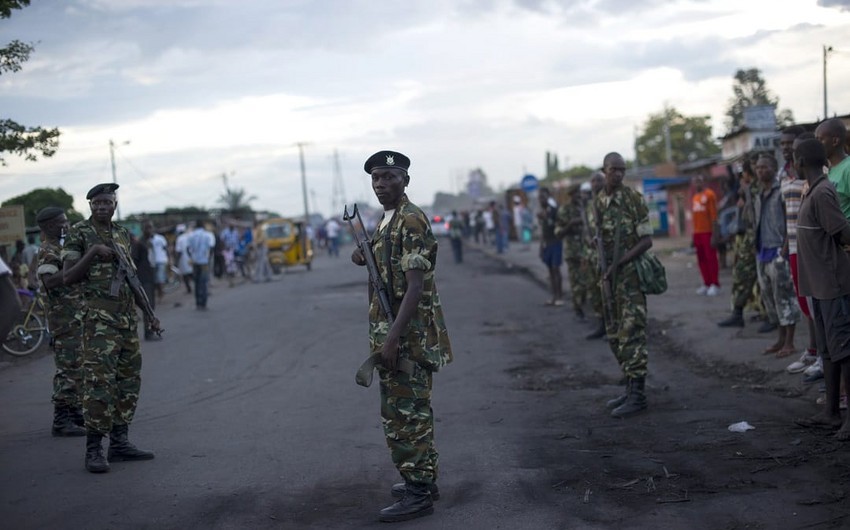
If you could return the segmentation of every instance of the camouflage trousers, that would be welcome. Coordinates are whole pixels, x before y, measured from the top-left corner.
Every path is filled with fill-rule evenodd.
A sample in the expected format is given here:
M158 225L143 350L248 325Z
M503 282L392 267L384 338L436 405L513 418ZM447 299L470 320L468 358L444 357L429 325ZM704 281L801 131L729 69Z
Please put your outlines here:
M432 483L437 480L438 456L434 441L434 418L431 406L431 395L433 380L432 372L418 367L413 377L403 372L391 372L379 367L382 424L392 460L405 482Z
M599 273L598 264L595 257L589 257L586 262L587 280L587 296L595 315L601 318L603 314L603 300L601 284L601 278Z
M614 301L614 314L612 320L614 329L606 329L609 340L609 345L625 376L629 378L645 377L647 373L648 356L646 340L647 310L646 295L641 291L637 274L634 264L628 263L617 273L616 284L612 289Z
M757 281L757 268L756 259L753 251L754 247L754 243L752 235L742 234L735 236L734 246L735 260L732 276L733 281L731 295L733 308L744 308L754 297L753 289Z
M81 356L82 334L82 326L79 320L73 319L70 323L60 326L58 331L54 335L53 341L54 361L56 370L53 379L53 390L52 401L56 406L78 408L82 406L82 360Z
M105 435L112 430L113 425L130 424L135 412L141 384L140 374L142 363L137 327L135 321L127 328L116 328L95 318L85 319L83 338L83 409L86 428Z
M796 324L802 317L791 275L790 264L786 259L778 258L766 263L757 262L758 279L761 290L761 299L767 314L768 322L782 326L788 326Z
M571 291L571 296L573 308L577 310L581 310L587 299L586 271L583 266L583 260L579 257L574 257L570 256L565 261L567 265L569 282Z

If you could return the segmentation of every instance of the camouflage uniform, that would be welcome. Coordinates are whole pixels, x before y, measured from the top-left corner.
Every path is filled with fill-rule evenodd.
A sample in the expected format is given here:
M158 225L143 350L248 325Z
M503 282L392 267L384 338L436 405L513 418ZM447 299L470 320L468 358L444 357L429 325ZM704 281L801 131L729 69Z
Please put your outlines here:
M595 315L602 318L603 314L603 301L601 285L601 277L598 260L598 254L594 240L595 234L588 234L588 240L586 241L584 254L585 268L587 272L587 295ZM585 214L588 227L595 227L595 220L593 202L589 202L585 210Z
M434 444L434 420L431 405L432 374L452 360L452 352L435 283L434 273L437 255L437 242L424 213L404 195L391 221L373 235L371 244L382 280L386 284L395 315L407 288L405 272L409 270L422 270L424 274L423 291L416 314L410 322L407 332L401 337L399 355L416 363L415 373L411 375L398 371L393 373L379 366L382 421L387 443L394 463L406 482L431 484L437 479L438 453ZM369 323L370 352L380 353L389 330L389 324L379 305L377 295L373 292L370 300Z
M744 205L739 212L739 233L735 235L734 244L735 261L733 269L732 302L733 308L744 308L754 297L753 292L754 286L757 286L757 269L755 253L754 215L753 206L753 194L758 192L758 185L754 182L750 184L750 188L745 190Z
M141 384L140 374L142 362L137 328L138 322L133 295L126 281L121 283L117 296L110 296L111 285L118 272L118 260L104 261L96 257L80 285L83 302L82 316L83 326L83 403L86 430L105 435L111 432L113 425L130 425L134 416ZM69 233L62 254L62 260L78 261L93 245L113 243L124 247L125 255L130 255L130 238L126 229L112 222L110 231L98 230L90 219L74 224Z
M81 354L82 324L79 313L82 301L80 291L76 285L68 286L62 285L49 289L45 288L47 298L46 311L53 342L54 358L56 370L53 380L53 392L52 401L56 406L77 409L81 407L82 381ZM37 276L62 274L61 247L45 239L41 245L38 256Z
M583 312L582 308L587 298L587 292L585 262L584 258L586 245L583 237L584 233L582 215L582 209L579 204L580 198L574 195L558 209L555 228L555 235L564 239L564 257L567 264L573 307L576 312ZM580 224L574 225L575 221Z
M614 273L612 292L614 300L614 314L611 320L618 329L607 331L611 349L618 361L625 376L631 379L646 377L648 359L646 341L647 309L645 294L641 290L634 261L625 264ZM651 236L653 232L648 215L648 207L639 193L625 186L620 186L609 196L606 190L600 191L594 202L600 217L598 221L605 253L609 264L636 245L642 236ZM615 240L619 229L619 248L615 257Z

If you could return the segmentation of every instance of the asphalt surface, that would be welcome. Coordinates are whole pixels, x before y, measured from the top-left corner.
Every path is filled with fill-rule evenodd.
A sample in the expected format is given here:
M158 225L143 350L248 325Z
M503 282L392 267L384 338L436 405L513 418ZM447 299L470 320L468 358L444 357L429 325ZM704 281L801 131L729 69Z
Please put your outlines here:
M603 402L619 393L619 371L604 341L584 341L589 324L575 321L567 308L543 307L546 293L528 270L469 248L462 266L452 263L448 244L441 243L438 281L456 360L435 376L434 404L442 497L433 516L401 524L413 528L841 528L850 522L845 496L850 476L846 445L794 426L790 419L813 412L811 403L803 397L755 389L741 373L719 373L682 351L689 347L670 322L652 324L648 412L625 421L609 418ZM50 437L52 360L45 354L2 367L0 379L0 519L4 528L378 528L377 511L390 503L389 488L398 478L384 443L379 418L377 387L366 389L354 385L354 372L366 354L366 273L344 257L336 260L321 256L311 271L293 270L267 284L213 285L209 312L197 312L185 294L169 294L158 311L166 331L164 341L143 343L143 387L131 441L156 453L154 461L114 464L110 473L96 476L83 470L84 440ZM728 432L727 425L747 418L758 429L742 434Z

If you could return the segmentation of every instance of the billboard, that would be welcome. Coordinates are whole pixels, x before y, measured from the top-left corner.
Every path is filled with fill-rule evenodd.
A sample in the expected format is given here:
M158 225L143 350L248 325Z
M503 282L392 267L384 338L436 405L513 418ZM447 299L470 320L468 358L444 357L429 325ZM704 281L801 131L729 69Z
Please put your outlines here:
M21 205L10 205L12 206L0 207L0 246L14 246L16 240L25 240L25 224L24 207Z

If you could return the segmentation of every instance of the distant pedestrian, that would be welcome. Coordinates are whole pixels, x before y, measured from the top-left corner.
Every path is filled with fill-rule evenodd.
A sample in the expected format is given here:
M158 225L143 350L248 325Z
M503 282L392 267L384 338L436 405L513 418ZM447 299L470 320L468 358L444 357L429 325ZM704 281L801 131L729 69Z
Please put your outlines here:
M168 241L163 235L154 231L153 224L148 221L144 225L150 224L151 234L149 238L149 249L152 253L151 257L154 265L154 277L156 294L161 301L164 296L164 287L167 282L168 268L169 264L168 249ZM155 297L149 296L153 304Z
M186 230L186 224L178 224L175 230L177 235L174 249L176 256L177 267L181 276L187 292L187 294L192 294L193 270L191 259L188 252L188 243L190 235Z
M37 276L44 288L47 316L52 338L51 344L54 355L55 371L53 377L53 389L52 400L54 408L52 436L86 436L82 411L83 393L82 348L82 322L83 298L78 285L66 285L62 271L62 246L60 242L71 228L63 209L58 207L46 207L38 212L36 219L43 236L37 263Z
M8 333L12 328L19 317L21 308L20 300L12 280L12 271L0 256L0 337L6 337Z
M136 267L138 279L146 293L152 308L155 309L156 305L157 277L158 272L156 268L154 244L155 235L153 224L147 220L143 225L143 232L140 238L131 238L131 250L130 254ZM149 323L145 315L145 331L144 336L145 340L160 340L160 336L150 330Z
M555 228L557 221L558 205L547 187L542 187L539 191L540 212L538 212L538 222L541 228L540 257L548 271L551 294L553 296L544 304L551 306L564 306L562 287L561 263L563 258L563 249L561 240L555 233Z
M496 227L494 215L494 203L491 203L488 207L482 210L483 226L484 228L482 233L483 237L483 243L488 244L496 244L495 237Z
M627 417L646 409L645 381L647 373L648 356L646 337L647 315L646 296L642 290L636 268L633 261L652 247L651 236L653 232L646 203L639 193L623 185L626 168L624 158L619 153L610 153L604 157L605 188L595 198L595 209L598 214L596 221L608 266L602 277L602 281L610 282L614 313L609 320L614 329L606 329L610 347L616 358L627 381L626 394L607 402L607 406L612 409L611 415L615 417Z
M756 243L758 280L761 288L762 301L767 312L769 323L778 324L779 334L776 342L764 350L764 354L774 354L778 357L784 357L795 353L794 337L796 323L801 319L801 312L797 301L787 255L784 248L786 237L785 207L781 195L780 184L776 178L777 162L773 156L765 154L759 157L756 166L756 172L762 189L756 196L755 208L756 220Z
M207 310L208 294L208 288L210 276L210 266L213 259L213 254L216 241L214 234L206 229L204 220L198 219L195 228L191 233L187 242L187 250L193 265L194 293L197 310Z
M269 263L267 237L266 233L261 223L256 222L253 235L253 244L255 252L255 264L253 282L258 283L262 281L267 282L271 282L271 268Z
M327 241L328 251L328 255L332 257L339 257L339 251L340 225L334 218L330 218L324 226L325 234Z
M463 221L458 215L457 211L453 211L449 223L449 234L451 246L455 263L459 264L463 262Z
M842 421L840 407L840 390L842 378L846 389L850 381L850 280L850 258L841 245L850 245L850 224L841 209L837 191L823 174L823 168L827 160L827 151L818 140L806 139L794 149L794 163L799 175L809 183L808 191L801 201L798 218L799 278L800 293L813 299L813 316L818 352L821 358L826 388L826 410L798 423L808 427L828 427L839 428L835 436L840 440L850 440L850 415Z
M717 200L714 191L705 187L703 176L695 176L692 181L695 192L692 198L693 241L699 267L704 284L696 291L700 295L716 296L719 291L719 267L717 251L714 247L712 241L712 234L716 231L717 215Z
M482 210L478 209L473 217L473 228L474 240L476 244L481 242L486 243L485 226L484 214Z

